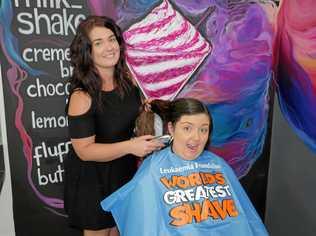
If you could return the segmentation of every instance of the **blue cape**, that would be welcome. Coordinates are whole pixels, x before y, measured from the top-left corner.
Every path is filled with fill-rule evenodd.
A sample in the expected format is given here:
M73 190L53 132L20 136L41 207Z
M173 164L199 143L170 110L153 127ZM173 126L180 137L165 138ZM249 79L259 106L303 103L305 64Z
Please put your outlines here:
M242 236L252 235L256 236L269 235L234 173L225 161L211 152L205 151L196 159L192 161L184 160L172 152L170 146L153 154L145 160L132 180L100 203L104 211L111 211L122 236L160 236L164 235L199 236L235 235Z

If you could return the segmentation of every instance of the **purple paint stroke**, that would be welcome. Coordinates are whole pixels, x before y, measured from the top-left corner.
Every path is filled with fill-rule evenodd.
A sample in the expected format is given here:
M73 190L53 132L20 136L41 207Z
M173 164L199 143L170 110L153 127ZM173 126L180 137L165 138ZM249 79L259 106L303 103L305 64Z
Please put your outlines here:
M210 15L214 10L214 8L210 7L208 7L204 14L202 16L200 20L198 20L200 21L196 23L195 26L196 29L199 28Z
M117 19L116 8L114 2L115 4L115 1L95 0L88 0L87 3L90 10L91 15L95 15L102 16L106 15L106 16L111 18L115 20Z

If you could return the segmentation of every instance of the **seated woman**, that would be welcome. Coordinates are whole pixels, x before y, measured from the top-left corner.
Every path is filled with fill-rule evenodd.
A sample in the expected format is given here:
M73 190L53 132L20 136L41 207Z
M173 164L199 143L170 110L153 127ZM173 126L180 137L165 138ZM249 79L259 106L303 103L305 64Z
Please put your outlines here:
M212 121L206 106L199 101L191 98L181 98L172 102L158 103L160 106L155 105L155 101L151 102L152 111L161 116L163 121L168 121L167 128L173 139L171 145L147 157L132 180L100 203L105 211L110 211L114 217L120 232L124 236L142 236L181 235L189 236L224 235L240 235L244 236L251 235L257 236L269 235L234 173L223 159L208 151L204 150L207 145L212 128Z

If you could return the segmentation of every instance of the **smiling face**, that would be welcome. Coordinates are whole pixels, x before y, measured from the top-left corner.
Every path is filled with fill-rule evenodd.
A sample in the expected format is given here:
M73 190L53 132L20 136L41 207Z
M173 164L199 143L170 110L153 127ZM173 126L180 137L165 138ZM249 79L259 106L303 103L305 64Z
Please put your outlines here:
M108 72L113 73L115 65L117 64L120 56L120 46L114 34L110 29L103 27L95 26L90 32L88 36L91 42L92 47L91 52L91 56L95 66L99 72Z
M169 132L173 137L173 141L172 148L175 153L179 156L186 160L193 160L197 158L203 151L207 142L209 137L210 127L210 119L208 115L203 113L198 114L190 115L183 115L173 126L171 122L168 123Z

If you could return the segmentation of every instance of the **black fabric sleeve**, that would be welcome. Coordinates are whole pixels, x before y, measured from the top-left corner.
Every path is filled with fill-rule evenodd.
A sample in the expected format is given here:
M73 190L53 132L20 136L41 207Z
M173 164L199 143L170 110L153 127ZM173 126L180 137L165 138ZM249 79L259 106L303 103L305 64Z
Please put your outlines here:
M90 112L82 115L76 116L72 116L68 115L69 128L69 132L70 138L82 138L89 137L95 135L95 123L94 114Z

